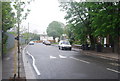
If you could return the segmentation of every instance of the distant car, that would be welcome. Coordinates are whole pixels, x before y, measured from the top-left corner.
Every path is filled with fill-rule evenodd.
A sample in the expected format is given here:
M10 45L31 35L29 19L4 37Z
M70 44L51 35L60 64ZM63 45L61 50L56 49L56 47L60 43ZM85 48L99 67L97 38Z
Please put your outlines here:
M31 41L30 40L29 45L34 45L34 43L35 42Z
M45 41L42 41L43 44L45 44Z
M51 42L49 41L44 41L44 44L47 45L51 45Z
M69 41L65 40L61 40L59 43L58 47L60 48L58 49L65 50L67 49L70 50L72 49L72 46L71 46Z
M46 40L43 40L42 43L45 44L45 41L48 41Z

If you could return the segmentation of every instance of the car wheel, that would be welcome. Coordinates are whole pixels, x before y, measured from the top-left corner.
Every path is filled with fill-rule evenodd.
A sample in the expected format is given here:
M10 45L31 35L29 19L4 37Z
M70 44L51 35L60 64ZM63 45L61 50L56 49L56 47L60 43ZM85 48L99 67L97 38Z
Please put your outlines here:
M63 49L65 48L61 47L62 50L65 50Z
M68 49L71 51L71 48Z
M60 47L59 45L59 49L60 51Z

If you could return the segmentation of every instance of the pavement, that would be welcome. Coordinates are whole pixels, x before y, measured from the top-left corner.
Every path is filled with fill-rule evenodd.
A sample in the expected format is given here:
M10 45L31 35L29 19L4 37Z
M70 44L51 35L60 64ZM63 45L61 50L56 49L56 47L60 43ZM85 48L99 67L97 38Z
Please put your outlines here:
M114 53L106 53L93 51L87 50L89 51L76 48L73 48L74 51L77 51L81 53L82 54L94 57L106 59L108 60L119 61L120 56L118 55L120 54Z
M27 49L27 45L23 47L21 48L23 48L22 53L23 63L24 61L23 65L25 68L24 67L26 75L26 80L30 81L28 80L33 79L35 80L33 81L35 81L36 78L35 78L33 70L31 65L29 61L28 62L26 47Z
M18 74L18 63L17 59L18 61L17 48L17 44L15 44L15 47L10 50L5 54L3 55L2 62L2 80L6 80L10 79L14 77L15 74L17 78ZM25 78L25 73L23 65L23 59L21 58L20 60L20 77L22 77L22 79ZM21 56L22 58L22 55L20 52L20 58Z

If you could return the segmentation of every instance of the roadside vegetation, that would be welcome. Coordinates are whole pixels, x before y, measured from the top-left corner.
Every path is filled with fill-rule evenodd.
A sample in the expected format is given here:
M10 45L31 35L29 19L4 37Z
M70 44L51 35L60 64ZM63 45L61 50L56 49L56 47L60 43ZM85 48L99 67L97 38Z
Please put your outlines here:
M64 24L60 22L56 21L54 21L50 23L47 28L47 32L48 36L52 36L55 42L55 38L57 37L61 38L60 37L64 32Z
M16 24L15 13L11 10L13 10L11 6L11 3L9 2L2 2L2 37L3 35L2 40L2 47L3 51L2 49L3 53L6 53L6 49L7 39L8 38L6 34L5 34L7 31L8 30L13 27L14 27L15 22Z
M20 2L22 3L14 2L15 3L9 2L1 2L2 6L2 52L3 54L7 52L7 49L6 48L8 36L7 37L6 32L8 32L8 30L10 30L12 28L17 27L17 23L19 22L20 24L22 21L22 20L26 19L26 18L30 11L29 9L25 10L24 9L27 4L30 4L30 1L26 2L28 3ZM10 32L11 34L16 35L18 34L15 32ZM20 4L19 6L17 5ZM25 13L22 13L23 12Z
M120 27L119 22L120 24L120 12L119 14L120 8L120 2L86 2L70 2L66 3L62 2L60 6L62 11L66 12L66 14L65 19L67 20L67 24L65 28L65 31L68 36L71 42L84 45L89 44L91 45L91 50L93 50L95 49L95 45L104 45L104 38L107 37L105 38L109 37L110 42L109 42L112 47L114 52L118 52L119 51L119 47Z

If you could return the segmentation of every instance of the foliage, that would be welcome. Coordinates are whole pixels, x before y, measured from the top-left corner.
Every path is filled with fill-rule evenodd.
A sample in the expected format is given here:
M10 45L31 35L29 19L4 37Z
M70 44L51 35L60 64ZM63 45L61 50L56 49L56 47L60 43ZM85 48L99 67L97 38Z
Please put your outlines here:
M73 37L77 40L79 40L83 43L86 43L87 39L87 36L90 36L92 32L92 30L90 24L90 17L88 13L89 9L85 6L87 3L81 3L75 2L72 2L68 3L63 3L60 5L63 9L61 10L66 11L67 15L66 14L65 18L68 22L68 24L72 24L72 29L75 36ZM93 42L92 40L91 43Z
M9 32L9 33L14 35L15 37L16 35L16 33L14 32Z
M22 36L25 40L39 40L40 39L40 35L39 34L31 33L23 33Z
M23 2L21 2L17 1L19 2L14 2L14 5L13 5L16 11L17 18L16 16L17 20L17 22L21 23L23 21L21 20L25 20L27 17L30 11L28 8L25 7L31 3L31 1Z
M120 13L118 13L119 11L118 10L120 7L120 3L114 3L116 2L112 3L108 2L110 3L101 3L97 4L99 3L92 5L95 6L90 8L95 11L93 12L94 11L90 12L89 13L93 16L95 16L91 19L92 23L91 21L91 26L94 27L92 28L96 30L93 32L94 37L95 36L99 36L106 37L107 35L111 35L113 39L114 38L117 36L118 36L118 34L120 31L118 31L118 28L120 28L119 24L120 22L120 18L119 20L120 14ZM95 7L96 6L96 9Z
M8 32L6 31L13 27L16 22L15 14L12 10L11 3L9 2L2 2L2 29L3 33L2 31L3 36L2 39L3 53L6 53L6 49L7 39L8 38L5 34L5 32Z
M5 34L6 31L7 33L7 29L8 30L13 27L14 27L17 22L21 23L20 22L24 19L26 19L27 16L29 11L31 11L27 9L27 14L26 12L24 16L22 16L23 14L24 13L19 13L19 11L22 11L23 12L26 4L24 2L20 2L20 4L19 6L18 4L19 2L15 2L14 4L12 3L11 5L11 2L2 2L2 29L3 33L2 31L3 35L2 41L5 41L1 44L3 44L3 53L5 49L6 51L7 37ZM16 8L17 12L15 10ZM14 5L14 9L13 7ZM17 18L16 16L17 14Z
M97 38L100 37L107 37L109 35L111 37L112 43L116 43L116 45L117 45L120 34L120 31L118 31L120 28L119 24L120 22L120 12L119 14L120 6L120 2L91 2L93 3L89 2L70 2L66 3L61 3L60 7L62 7L62 11L65 11L66 13L65 19L66 19L68 23L69 24L67 25L72 24L72 27L70 26L66 29L69 30L67 33L70 33L69 31L71 31L69 29L72 28L72 32L74 36L73 35L74 39L81 41L83 44L89 42L86 40L90 40L90 43L93 45L95 45L96 41ZM71 34L67 34L69 35Z
M56 37L60 37L63 33L64 31L63 30L64 24L63 23L56 21L54 21L50 23L47 28L47 32L48 36L53 36L54 40Z
M9 2L2 2L2 30L5 32L14 26L15 22L16 24L15 14L12 10L11 3Z

